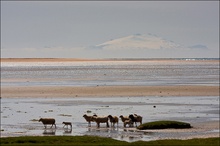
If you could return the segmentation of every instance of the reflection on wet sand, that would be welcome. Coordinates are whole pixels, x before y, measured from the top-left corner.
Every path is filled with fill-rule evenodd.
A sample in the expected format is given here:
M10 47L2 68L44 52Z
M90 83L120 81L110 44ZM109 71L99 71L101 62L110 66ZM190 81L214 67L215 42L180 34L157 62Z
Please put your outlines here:
M137 130L135 130L132 128L133 129L128 128L124 128L126 129L123 129L123 131L120 137L121 140L127 140L131 141L138 140L144 137L145 133L143 132L137 132Z
M121 135L120 138L120 140L127 140L128 138L129 141L133 141L138 140L142 138L143 138L143 136L137 137L138 136L128 135Z
M93 134L98 135L96 134L101 135L107 135L118 134L119 132L119 128L118 127L104 128L100 128L88 127L88 131L86 133L90 135L91 134Z
M44 128L43 135L55 135L56 131L56 129L45 129Z
M115 131L115 128L96 128L88 127L88 132L103 132L110 133L111 131Z
M84 134L89 135L101 135L105 137L110 137L121 140L130 141L141 140L144 136L149 135L149 133L143 132L139 132L133 128L112 127L110 128L102 128L88 127L88 131Z
M71 129L67 128L64 128L64 130L63 134L71 134L72 132L72 127Z

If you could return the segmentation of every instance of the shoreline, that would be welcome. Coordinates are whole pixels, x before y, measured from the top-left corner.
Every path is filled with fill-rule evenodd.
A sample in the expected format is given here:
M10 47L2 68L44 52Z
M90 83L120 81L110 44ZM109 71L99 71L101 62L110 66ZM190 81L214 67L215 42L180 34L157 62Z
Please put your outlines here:
M217 58L183 58L115 58L97 59L79 58L1 58L1 62L35 62L80 62L93 61L91 62L100 61L134 61L168 61L177 61L198 62L196 61L203 62L219 62L219 59Z
M1 58L1 62L68 62L83 61L102 61L102 59L92 59L76 58Z
M174 139L179 140L186 140L198 138L198 139L211 138L215 138L220 137L219 133L218 131L214 132L213 131L218 129L219 131L219 123L220 121L207 121L203 122L199 122L193 123L190 124L194 127L187 129L153 129L143 130L139 130L135 128L130 128L124 129L128 131L130 130L138 132L153 133L155 134L153 135L160 135L160 137L155 137L157 138L149 140L147 141L162 140ZM8 134L10 135L4 134L6 135L2 135L1 138L18 137L25 136L23 135L16 134L12 135ZM38 135L34 134L36 135L24 135L27 136L41 136L43 135ZM194 133L191 135L186 135L183 133ZM91 129L97 129L95 128L91 127ZM76 135L70 135L73 136L78 136ZM101 129L105 129L105 128L103 128ZM169 135L166 134L170 133L169 134ZM83 136L85 136L84 134ZM164 136L161 136L162 135Z
M186 96L219 96L219 86L209 86L189 85L180 85L176 86L92 86L84 87L86 86L81 87L71 86L29 86L31 87L23 86L13 86L15 87L7 86L1 87L1 98L10 98L14 97L23 98L30 97L34 98L41 97L54 97L59 98L66 97L70 97L74 98L79 97L131 97L131 96L135 97L140 96L138 97L149 96L158 96L162 97L171 96L179 96L177 97Z

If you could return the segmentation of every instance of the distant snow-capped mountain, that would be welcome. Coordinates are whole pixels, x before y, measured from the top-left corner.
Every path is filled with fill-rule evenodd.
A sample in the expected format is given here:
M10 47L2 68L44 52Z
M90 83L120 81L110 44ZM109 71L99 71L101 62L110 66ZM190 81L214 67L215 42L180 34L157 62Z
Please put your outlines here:
M109 41L106 42L95 46L95 48L104 49L125 49L169 49L182 48L184 47L180 45L168 40L162 38L155 35L149 34L144 35L138 34L134 34L136 35L131 35L129 36L116 39Z

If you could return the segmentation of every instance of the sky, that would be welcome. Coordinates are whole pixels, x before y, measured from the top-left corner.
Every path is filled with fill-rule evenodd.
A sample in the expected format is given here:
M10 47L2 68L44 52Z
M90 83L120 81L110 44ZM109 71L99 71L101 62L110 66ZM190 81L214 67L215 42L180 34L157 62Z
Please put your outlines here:
M126 1L63 1L65 2L57 1L1 1L1 57L4 58L219 58L219 1ZM111 50L97 49L93 47L111 40L125 37L136 34L147 34L149 33L154 34L158 36L172 41L178 44L186 46L195 46L190 49L161 50L143 49L134 49L127 50L115 49Z

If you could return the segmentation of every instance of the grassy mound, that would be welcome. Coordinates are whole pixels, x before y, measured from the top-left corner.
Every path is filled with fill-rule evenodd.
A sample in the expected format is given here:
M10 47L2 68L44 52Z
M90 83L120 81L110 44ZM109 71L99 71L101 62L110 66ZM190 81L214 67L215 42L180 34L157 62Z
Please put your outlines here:
M178 129L187 128L191 128L191 125L188 123L176 121L154 121L156 122L151 122L142 124L136 128L142 130L149 129L161 129L174 128Z

